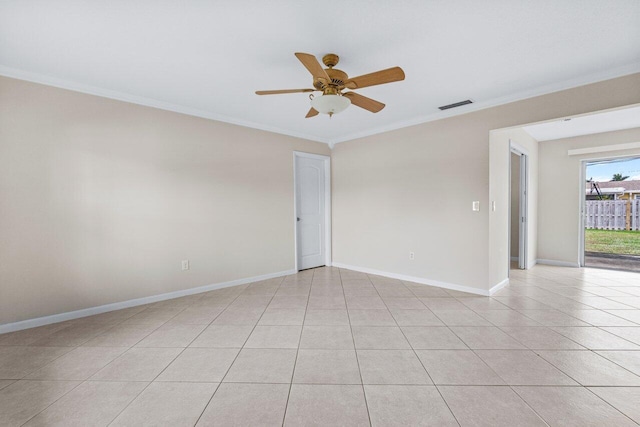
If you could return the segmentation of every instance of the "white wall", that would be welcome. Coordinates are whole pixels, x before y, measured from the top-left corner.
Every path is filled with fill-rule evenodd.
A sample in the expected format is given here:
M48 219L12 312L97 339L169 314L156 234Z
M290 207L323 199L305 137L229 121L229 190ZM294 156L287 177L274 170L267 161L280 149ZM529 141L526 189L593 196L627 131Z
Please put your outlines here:
M606 150L601 153L569 156L567 150L591 147L604 147L616 144L640 142L640 128L540 142L539 215L539 241L538 258L545 260L550 260L577 266L580 258L579 245L580 226L579 217L580 198L584 196L584 184L580 182L581 160L594 160L614 157L640 155L640 148L628 150L610 151Z
M294 269L293 204L293 150L329 154L327 145L83 94L6 78L0 80L0 324L233 280ZM190 259L191 270L181 271L182 259Z

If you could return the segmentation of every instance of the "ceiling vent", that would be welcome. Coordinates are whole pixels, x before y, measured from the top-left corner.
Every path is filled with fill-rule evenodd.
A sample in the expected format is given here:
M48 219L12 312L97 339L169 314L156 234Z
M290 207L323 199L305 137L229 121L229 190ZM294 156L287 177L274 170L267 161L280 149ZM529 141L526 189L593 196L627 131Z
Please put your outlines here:
M466 100L447 105L438 107L442 111L454 108L473 103L474 102L468 99Z

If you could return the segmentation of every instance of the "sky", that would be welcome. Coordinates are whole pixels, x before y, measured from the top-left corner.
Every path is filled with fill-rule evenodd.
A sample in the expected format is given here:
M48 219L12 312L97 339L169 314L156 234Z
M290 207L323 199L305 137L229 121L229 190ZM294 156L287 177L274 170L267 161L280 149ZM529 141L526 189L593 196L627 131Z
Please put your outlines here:
M628 180L634 180L632 179L640 180L640 158L636 158L634 159L588 165L587 166L586 178L588 179L592 178L596 181L610 181L615 173L619 173L625 176L629 176Z

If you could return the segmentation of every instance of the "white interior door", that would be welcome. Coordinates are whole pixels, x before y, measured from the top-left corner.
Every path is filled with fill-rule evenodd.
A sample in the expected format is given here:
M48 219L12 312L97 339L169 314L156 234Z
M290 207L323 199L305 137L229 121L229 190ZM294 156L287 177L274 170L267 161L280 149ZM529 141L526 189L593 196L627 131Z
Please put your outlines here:
M326 237L325 199L326 195L325 180L325 159L296 156L295 161L296 187L297 244L298 270L312 268L325 265Z

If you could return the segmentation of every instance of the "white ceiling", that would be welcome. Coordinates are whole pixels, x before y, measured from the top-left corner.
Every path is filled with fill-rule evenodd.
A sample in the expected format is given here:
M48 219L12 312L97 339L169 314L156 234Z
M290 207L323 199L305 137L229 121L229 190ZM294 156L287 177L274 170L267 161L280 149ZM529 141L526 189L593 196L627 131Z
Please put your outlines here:
M402 0L299 1L289 0L217 0L211 1L125 0L5 0L0 3L0 74L105 96L327 142L337 142L526 97L640 71L640 0ZM258 97L255 90L311 87L311 76L293 55L297 51L311 53L319 57L332 51L342 57L338 68L354 76L398 65L406 72L406 81L362 89L358 92L388 104L380 113L373 114L353 106L330 119L326 116L304 119L309 107L308 93ZM470 98L477 103L444 113L436 107Z
M557 120L523 127L523 129L538 141L545 141L584 135L635 128L640 128L640 106L627 108L576 117Z

